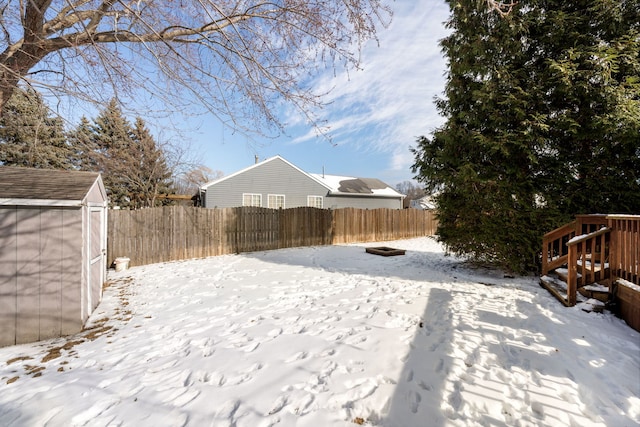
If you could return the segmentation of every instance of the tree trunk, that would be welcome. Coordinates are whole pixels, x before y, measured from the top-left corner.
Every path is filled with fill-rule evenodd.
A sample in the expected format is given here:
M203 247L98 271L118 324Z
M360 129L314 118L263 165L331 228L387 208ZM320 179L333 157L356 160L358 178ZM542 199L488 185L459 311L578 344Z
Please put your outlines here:
M49 8L52 0L31 0L26 2L23 21L24 35L22 40L7 46L0 56L0 101L0 116L5 105L12 95L19 81L37 64L49 53L43 46L46 36L43 31L45 11Z
M29 49L32 51L21 50L9 57L6 56L6 52L0 55L0 86L0 114L1 116L5 105L8 102L21 79L28 74L29 70L42 60L45 55L42 51L39 52L35 49Z

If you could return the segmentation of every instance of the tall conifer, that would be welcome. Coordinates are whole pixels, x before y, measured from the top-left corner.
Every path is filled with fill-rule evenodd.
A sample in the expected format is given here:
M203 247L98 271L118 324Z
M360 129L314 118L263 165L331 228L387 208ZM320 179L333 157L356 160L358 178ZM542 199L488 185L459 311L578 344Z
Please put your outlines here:
M133 140L134 146L131 152L135 155L131 158L132 167L138 172L130 175L131 179L131 183L135 190L133 199L137 207L152 207L161 204L165 204L169 201L165 199L158 200L157 196L161 194L169 194L175 192L172 180L171 181L172 174L170 169L167 164L166 158L163 150L157 145L155 140L147 128L144 119L137 117L133 129Z
M15 92L5 108L5 112L0 119L0 164L49 169L73 169L73 152L66 140L62 119L52 115L42 98L35 90L30 88L26 90L20 89Z
M91 123L84 117L70 137L76 150L76 155L81 169L101 172L112 205L131 209L154 206L166 202L166 200L159 201L156 195L172 193L171 171L167 164L164 152L157 144L141 118L137 118L133 127L124 115L115 100L112 100Z
M504 268L519 271L535 268L542 234L579 213L607 212L640 213L640 63L638 50L640 17L637 2L577 1L521 1L506 18L486 10L475 0L450 1L452 15L448 25L453 31L441 44L450 64L445 96L436 104L448 121L430 137L420 137L416 148L414 169L430 191L436 191L440 218L439 237L451 251L479 261L495 262Z

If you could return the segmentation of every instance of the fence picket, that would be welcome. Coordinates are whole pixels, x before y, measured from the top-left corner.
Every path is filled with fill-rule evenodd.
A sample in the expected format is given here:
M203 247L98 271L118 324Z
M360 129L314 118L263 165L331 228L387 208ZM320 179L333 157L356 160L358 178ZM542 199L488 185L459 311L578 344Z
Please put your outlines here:
M435 235L437 224L434 212L411 209L399 210L382 209L368 210L349 208L333 210L304 207L278 210L256 207L242 207L218 209L209 209L179 206L134 210L111 210L108 216L108 235L107 254L109 266L117 257L128 256L131 266L244 252L260 251L290 247L324 245L390 240Z

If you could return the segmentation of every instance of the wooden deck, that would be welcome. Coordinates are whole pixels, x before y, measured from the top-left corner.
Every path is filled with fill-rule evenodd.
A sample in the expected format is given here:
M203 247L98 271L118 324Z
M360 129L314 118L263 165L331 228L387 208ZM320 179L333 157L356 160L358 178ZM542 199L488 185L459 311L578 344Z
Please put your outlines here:
M566 306L570 307L589 299L611 303L629 324L640 332L640 215L579 215L574 221L548 233L543 237L542 258L542 274L539 283ZM620 291L619 281L632 285ZM620 296L624 291L624 299Z

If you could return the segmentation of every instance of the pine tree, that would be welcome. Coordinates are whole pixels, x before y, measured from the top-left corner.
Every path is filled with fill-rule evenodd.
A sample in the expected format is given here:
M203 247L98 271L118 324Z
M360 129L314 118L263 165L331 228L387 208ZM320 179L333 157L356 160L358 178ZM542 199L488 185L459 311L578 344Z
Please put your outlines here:
M134 209L144 207L149 207L168 202L166 199L159 202L156 195L174 193L171 178L172 172L168 166L164 152L157 144L141 118L137 118L133 127L123 114L116 101L112 100L100 114L91 122L84 117L69 138L76 151L77 161L81 169L101 172L112 205Z
M0 164L49 169L73 169L73 152L66 140L62 119L52 115L39 94L34 89L20 90L16 91L10 100L3 115L0 119Z
M542 234L579 213L640 211L639 114L638 8L630 1L613 6L608 2L523 1L505 18L480 8L475 0L450 1L452 14L448 25L455 31L441 43L450 62L445 97L436 104L448 121L429 138L421 137L415 150L414 170L430 191L438 191L439 238L454 253L466 255L475 260L496 263L503 268L519 271L535 268Z
M92 123L84 116L82 116L79 125L72 131L68 135L68 140L73 149L73 161L77 168L86 171L101 171L98 164L98 160L96 155L97 147L94 136Z
M122 112L115 99L112 99L93 121L91 127L90 138L86 140L87 154L83 161L83 168L101 172L103 177L104 184L109 196L110 203L114 206L129 207L131 203L132 188L126 176L131 170L129 149L132 144L132 130L131 125ZM86 128L81 128L82 133L77 138L87 138Z
M166 204L170 201L167 199L157 200L158 194L170 194L175 192L171 178L172 174L168 166L163 150L158 146L147 128L143 119L138 117L135 122L132 135L133 145L131 152L132 171L138 172L130 175L131 185L133 189L133 193L132 200L135 207L151 207L161 204Z

